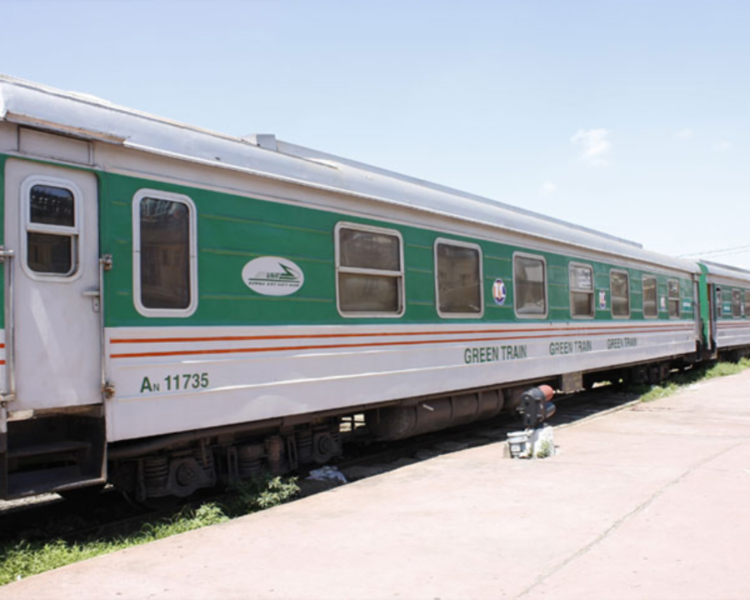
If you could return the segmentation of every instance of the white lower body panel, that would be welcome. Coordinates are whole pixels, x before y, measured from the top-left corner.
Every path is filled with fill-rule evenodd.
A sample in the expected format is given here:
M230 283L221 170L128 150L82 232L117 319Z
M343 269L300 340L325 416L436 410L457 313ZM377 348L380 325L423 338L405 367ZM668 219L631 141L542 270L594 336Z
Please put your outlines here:
M108 380L115 382L116 394L107 403L108 440L113 441L349 407L423 395L501 384L577 371L584 371L690 353L695 350L695 329L691 322L575 323L490 326L482 323L438 326L264 327L230 328L119 328L106 330Z
M720 321L717 325L717 346L719 349L750 345L750 321L742 321L734 322L726 322Z

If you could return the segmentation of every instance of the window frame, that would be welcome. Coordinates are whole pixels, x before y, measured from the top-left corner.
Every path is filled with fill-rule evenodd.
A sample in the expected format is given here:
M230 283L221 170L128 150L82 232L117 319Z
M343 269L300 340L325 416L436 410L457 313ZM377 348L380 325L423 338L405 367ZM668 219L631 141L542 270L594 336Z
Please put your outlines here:
M681 305L681 288L679 279L669 278L667 281L667 311L669 319L677 319L681 318L682 314ZM677 297L673 299L670 295L669 283L676 283L677 287ZM677 314L672 316L671 308L672 302L676 302L677 308Z
M642 312L644 319L659 319L659 305L658 282L657 276L648 274L643 274L641 280ZM654 281L655 300L654 304L655 312L651 315L647 315L645 309L645 289L644 284L646 279L650 279Z
M750 290L744 290L744 315L746 318L750 318Z
M377 318L394 319L403 317L405 313L406 297L405 293L406 283L404 260L404 251L403 236L398 230L349 222L342 221L337 223L334 229L335 263L335 279L336 307L340 316L346 318ZM342 309L341 302L339 279L340 273L347 273L364 275L387 276L397 278L399 293L399 311L386 313L382 312L347 312ZM341 266L340 239L340 229L346 229L386 235L397 237L399 241L399 271L388 271L357 267Z
M630 286L630 276L628 271L623 269L618 269L610 269L610 284L609 288L610 302L610 316L614 319L630 319L632 312L632 302ZM614 296L612 292L612 276L616 273L623 274L627 279L627 283L626 287L627 291L628 309L627 315L614 315Z
M52 176L32 175L23 180L21 187L20 217L22 233L21 238L21 259L22 267L27 276L36 281L72 282L77 280L84 274L85 266L81 259L84 255L84 245L85 241L82 210L82 201L83 195L80 189L74 182L67 179ZM28 236L29 232L43 234L64 236L71 237L71 260L74 269L67 274L41 272L33 270L28 264ZM52 225L32 222L30 213L31 205L30 193L35 185L43 185L67 190L73 194L74 218L74 226Z
M197 211L193 200L187 195L152 189L139 189L133 197L132 206L133 249L133 299L137 312L143 316L151 318L183 318L191 316L197 309L198 305L197 235ZM142 302L141 267L141 200L148 198L184 204L188 207L189 239L189 274L190 304L185 308L153 308L144 306Z
M724 318L724 311L723 288L720 286L715 286L713 291L714 297L714 306L716 313L716 317L717 321Z
M734 319L742 317L742 311L741 307L742 303L741 290L734 288L732 290L732 318ZM737 310L735 311L735 305ZM734 301L737 299L737 302Z
M514 313L517 318L524 319L547 319L549 312L548 285L548 273L546 260L544 256L529 253L522 251L517 251L512 254L513 288L513 297ZM516 257L527 258L537 260L542 262L544 271L543 283L544 295L545 309L544 313L518 313L517 295L518 289L516 275Z
M595 318L596 310L595 294L594 275L593 265L589 264L572 261L569 263L568 276L569 298L569 312L572 319L591 319ZM591 288L589 291L578 288L573 288L570 284L570 279L571 269L576 267L579 268L585 268L589 270L591 274ZM589 315L573 315L573 292L580 293L590 293L591 300L590 305L591 310Z
M436 238L433 248L434 264L435 296L435 308L440 318L448 319L452 318L463 319L478 319L483 317L485 312L484 289L483 258L482 249L478 244L454 240L446 238ZM438 244L450 246L469 248L477 251L478 254L480 311L475 313L442 312L440 308L439 283L438 254Z

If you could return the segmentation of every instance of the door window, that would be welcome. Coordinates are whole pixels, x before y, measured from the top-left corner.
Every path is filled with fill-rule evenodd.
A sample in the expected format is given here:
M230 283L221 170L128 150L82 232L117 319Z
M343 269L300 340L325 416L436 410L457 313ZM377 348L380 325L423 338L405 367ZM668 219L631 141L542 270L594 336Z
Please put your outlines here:
M31 182L26 186L25 203L24 209L26 234L25 255L25 264L32 272L41 276L68 277L75 275L78 269L79 243L79 235L76 194L71 187L42 182Z

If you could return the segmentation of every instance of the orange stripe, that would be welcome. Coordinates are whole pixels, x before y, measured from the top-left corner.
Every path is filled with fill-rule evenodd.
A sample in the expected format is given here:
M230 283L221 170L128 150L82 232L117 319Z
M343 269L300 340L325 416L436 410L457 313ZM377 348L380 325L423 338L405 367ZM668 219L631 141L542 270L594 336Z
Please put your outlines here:
M259 341L293 339L325 339L348 338L391 337L422 336L497 334L543 332L556 332L560 331L569 332L592 332L596 333L613 332L675 331L693 329L693 323L688 325L676 327L670 325L625 327L551 328L514 329L491 329L475 330L406 332L356 333L312 334L247 336L228 336L177 338L145 338L111 339L110 344L163 343L209 342L226 341Z
M224 354L270 352L301 350L353 348L391 346L457 343L487 341L507 341L529 339L543 339L551 336L544 335L540 336L527 336L455 339L447 340L427 340L350 344L321 345L251 348L246 348L190 350L167 352L137 353L112 354L110 358L136 358L210 354ZM570 333L551 337L577 337L579 333ZM676 327L673 331L680 331Z

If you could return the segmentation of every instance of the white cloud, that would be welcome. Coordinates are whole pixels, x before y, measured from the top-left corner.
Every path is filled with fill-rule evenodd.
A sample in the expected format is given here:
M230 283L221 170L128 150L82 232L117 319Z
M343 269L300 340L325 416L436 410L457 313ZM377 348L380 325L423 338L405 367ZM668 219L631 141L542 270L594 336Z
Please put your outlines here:
M689 128L684 128L675 132L674 136L675 140L684 141L688 140L692 138L694 134L693 130Z
M552 194L556 192L558 188L558 186L550 182L545 182L540 189L540 193L544 195L548 195Z
M581 148L581 154L580 158L592 166L605 166L609 164L609 156L611 151L612 145L608 138L610 132L605 129L597 129L587 130L579 129L571 138L571 142Z
M723 152L729 150L731 146L730 142L723 140L716 143L712 146L711 150L715 152Z

